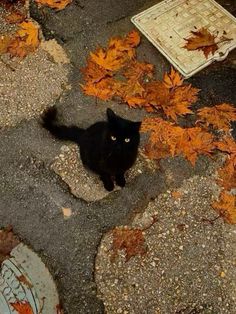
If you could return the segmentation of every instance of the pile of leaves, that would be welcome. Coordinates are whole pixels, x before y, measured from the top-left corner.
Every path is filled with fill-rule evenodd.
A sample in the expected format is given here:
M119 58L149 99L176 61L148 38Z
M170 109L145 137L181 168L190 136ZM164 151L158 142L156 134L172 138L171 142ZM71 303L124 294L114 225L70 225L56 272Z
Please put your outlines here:
M81 70L85 83L81 85L85 94L94 96L103 100L116 99L125 103L130 107L135 108L143 108L148 112L153 112L160 111L164 112L166 116L176 121L178 115L185 115L192 112L190 106L196 101L199 90L193 87L189 84L185 84L180 75L172 69L170 74L165 74L162 81L155 80L153 77L154 67L152 64L137 61L135 49L140 42L140 37L137 31L131 31L125 38L115 37L110 40L106 49L102 48L98 48L95 52L91 53L87 61L87 66Z
M198 110L196 124L189 128L183 128L178 125L178 117L193 113L193 104L197 101L199 90L184 81L183 77L171 67L170 73L165 73L161 81L154 78L154 66L149 63L137 61L135 48L140 44L140 35L135 31L131 31L125 38L117 37L110 39L107 48L98 48L88 56L86 68L81 69L83 76L84 82L81 86L85 94L104 100L117 100L127 105L131 108L142 108L153 115L143 119L141 131L148 133L148 140L145 146L145 153L151 159L159 160L170 156L174 157L180 155L184 157L194 166L199 155L203 154L209 156L217 150L225 153L227 157L225 164L218 172L219 177L218 182L223 189L218 202L213 203L213 207L230 223L236 223L235 196L230 194L231 189L236 188L236 155L235 150L236 144L230 133L231 122L236 120L236 108L231 104L225 103L203 108ZM200 33L192 33L195 37L186 44L186 49L202 49L207 57L210 52L214 53L217 44L214 36L202 29Z
M14 24L18 30L12 34L2 35L0 38L0 54L9 53L11 57L18 57L23 58L29 54L35 51L38 47L40 42L39 37L39 27L37 23L32 20L28 17L29 13L27 12L25 4L25 0L16 0L9 2L4 0L1 4L6 10L5 21L10 24ZM49 7L54 9L61 10L65 8L73 0L35 0L37 4L49 6Z

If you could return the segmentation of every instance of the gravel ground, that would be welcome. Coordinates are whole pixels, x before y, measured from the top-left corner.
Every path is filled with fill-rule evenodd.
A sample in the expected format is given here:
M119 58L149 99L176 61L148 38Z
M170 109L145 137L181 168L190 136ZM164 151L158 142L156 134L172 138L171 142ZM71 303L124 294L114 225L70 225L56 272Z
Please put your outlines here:
M50 56L43 49L38 49L36 53L27 56L24 60L20 61L17 59L10 60L6 56L0 60L0 73L5 75L0 76L0 100L1 106L0 127L6 127L13 126L23 120L32 118L40 115L44 109L56 100L68 86L68 82L67 77L70 69L65 65L57 64L50 60Z
M235 282L233 272L231 278L231 271L235 266L235 254L229 254L235 249L235 230L226 224L220 219L210 222L218 216L212 209L210 204L218 195L219 189L212 177L195 176L185 181L182 187L178 189L177 197L173 197L172 191L162 194L145 209L144 213L137 216L130 226L143 229L147 228L144 233L148 250L147 254L142 257L138 256L132 258L126 263L124 251L121 251L115 261L111 261L112 247L112 236L110 231L105 235L101 243L96 260L96 272L95 276L98 289L98 294L105 304L106 312L110 314L117 313L146 313L150 314L189 313L204 313L231 314L235 313ZM153 215L157 216L157 221L149 228ZM229 253L225 253L226 245Z
M78 149L77 145L71 145L67 146L65 145L61 147L61 152L55 159L51 166L54 171L60 176L65 183L67 183L70 189L71 193L77 197L82 199L88 202L100 200L107 196L109 193L104 188L102 183L97 175L86 169L84 167L80 158ZM140 154L138 159L134 167L127 172L127 183L131 182L136 176L142 174L145 169L155 169L155 164L151 162L146 159ZM120 190L120 188L116 186L115 190Z

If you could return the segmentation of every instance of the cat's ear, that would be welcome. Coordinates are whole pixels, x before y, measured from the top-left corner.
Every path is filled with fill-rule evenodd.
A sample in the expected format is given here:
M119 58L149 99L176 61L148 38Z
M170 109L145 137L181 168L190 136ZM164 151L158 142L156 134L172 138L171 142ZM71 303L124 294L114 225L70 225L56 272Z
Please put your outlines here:
M133 126L135 130L135 131L139 131L141 126L142 122L133 122Z
M107 117L109 122L113 122L116 118L116 115L112 109L108 108L107 107L107 111L106 114L107 112Z

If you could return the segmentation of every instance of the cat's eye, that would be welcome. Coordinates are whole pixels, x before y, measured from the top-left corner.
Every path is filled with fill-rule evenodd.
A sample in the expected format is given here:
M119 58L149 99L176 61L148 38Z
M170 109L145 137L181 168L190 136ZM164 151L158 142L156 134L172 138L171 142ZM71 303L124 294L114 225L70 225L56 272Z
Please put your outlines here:
M116 137L112 135L111 134L111 139L114 141L116 141Z
M130 138L125 138L125 142L127 143L130 142Z

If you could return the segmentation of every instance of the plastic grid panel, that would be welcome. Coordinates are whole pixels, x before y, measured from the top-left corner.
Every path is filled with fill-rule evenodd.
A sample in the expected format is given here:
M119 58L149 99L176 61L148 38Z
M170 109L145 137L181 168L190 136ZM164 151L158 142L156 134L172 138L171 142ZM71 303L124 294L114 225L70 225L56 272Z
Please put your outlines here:
M217 59L219 61L225 59L229 52L236 47L236 18L213 0L165 0L158 4L133 17L131 20L140 30L166 57L185 77L189 77L196 73ZM219 49L212 57L211 53L206 60L202 51L189 51L182 47L187 43L184 39L191 36L190 32L201 28L206 27L211 33L216 34L220 37L226 32L226 36L232 40L218 44Z

